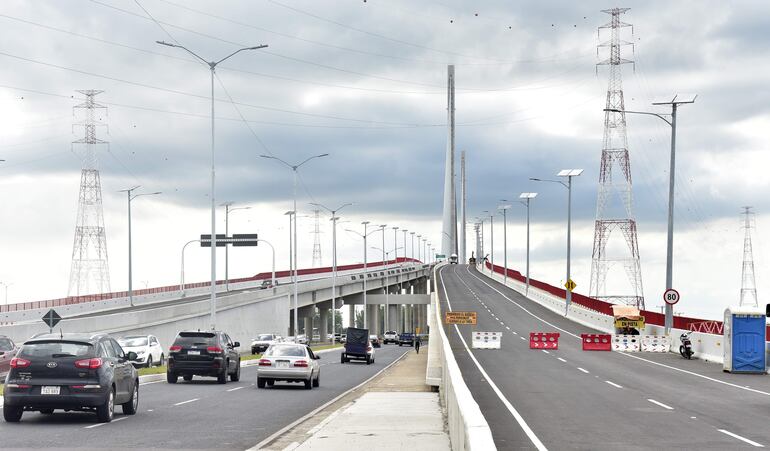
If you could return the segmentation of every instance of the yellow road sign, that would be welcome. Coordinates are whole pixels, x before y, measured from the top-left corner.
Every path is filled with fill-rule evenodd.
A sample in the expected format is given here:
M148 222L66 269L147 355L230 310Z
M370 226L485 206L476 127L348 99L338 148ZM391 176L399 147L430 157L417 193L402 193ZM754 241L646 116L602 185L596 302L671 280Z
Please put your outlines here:
M615 328L619 329L628 328L640 329L644 329L645 325L645 317L641 317L638 319L631 319L621 318L615 319Z
M415 327L415 332L416 334L420 334L420 330L421 330L418 326L416 329Z
M464 324L477 325L477 312L445 312L445 324Z
M572 279L570 279L564 284L565 288L571 292L574 290L577 285Z

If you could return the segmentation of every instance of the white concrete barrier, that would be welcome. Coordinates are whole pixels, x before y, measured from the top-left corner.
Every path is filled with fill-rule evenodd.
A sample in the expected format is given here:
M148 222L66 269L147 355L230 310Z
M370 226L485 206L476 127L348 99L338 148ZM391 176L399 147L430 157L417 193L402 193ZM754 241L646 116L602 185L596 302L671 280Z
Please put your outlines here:
M501 349L502 332L488 332L474 331L472 337L472 349Z
M616 334L612 336L612 347L613 351L626 352L637 352L641 351L641 342L640 335Z
M641 352L659 352L664 353L669 352L670 348L670 337L666 336L650 335L641 335Z
M436 377L431 375L437 374L435 360L431 369L430 353L436 353L439 357L437 362L440 366L440 378L438 378L441 404L446 413L448 430L453 451L465 450L484 451L496 449L489 426L476 401L465 383L458 365L452 352L450 344L441 324L441 315L436 286L436 268L433 273L432 313L430 321L429 356L429 366L427 370L426 383L433 386L436 381Z

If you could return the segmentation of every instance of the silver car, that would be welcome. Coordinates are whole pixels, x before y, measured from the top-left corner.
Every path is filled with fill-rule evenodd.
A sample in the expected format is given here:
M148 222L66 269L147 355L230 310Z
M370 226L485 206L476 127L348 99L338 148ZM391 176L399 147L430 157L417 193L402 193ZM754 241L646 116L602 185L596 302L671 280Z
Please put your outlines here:
M258 363L256 383L258 388L272 387L276 381L297 382L303 382L307 390L313 387L319 387L320 379L320 366L318 362L320 356L316 355L308 346L290 343L280 343L272 345L267 349Z

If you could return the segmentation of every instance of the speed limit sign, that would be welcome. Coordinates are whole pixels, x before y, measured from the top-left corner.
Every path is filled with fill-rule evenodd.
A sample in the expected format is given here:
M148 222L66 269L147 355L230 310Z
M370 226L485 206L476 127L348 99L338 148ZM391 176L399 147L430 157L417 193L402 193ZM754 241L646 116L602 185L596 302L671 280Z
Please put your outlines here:
M667 304L672 305L676 304L680 299L680 295L677 290L673 289L669 289L665 291L663 296L664 300Z

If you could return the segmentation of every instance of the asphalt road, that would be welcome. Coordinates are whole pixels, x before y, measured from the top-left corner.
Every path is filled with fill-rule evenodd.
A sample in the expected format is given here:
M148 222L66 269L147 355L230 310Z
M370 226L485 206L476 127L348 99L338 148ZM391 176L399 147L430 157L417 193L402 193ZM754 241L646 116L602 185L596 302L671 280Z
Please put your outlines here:
M255 385L256 367L242 367L240 382L218 385L213 378L196 378L188 383L181 380L175 385L160 382L143 384L140 388L139 412L133 416L124 416L118 407L112 424L96 424L94 414L56 412L52 415L25 412L20 423L11 424L0 421L0 449L40 449L44 448L81 449L231 449L244 450L252 447L275 432L347 390L361 383L413 348L388 345L376 350L375 364L355 363L340 364L339 350L321 353L321 387L306 391L301 384L276 383L275 388L257 389Z
M741 449L770 445L770 429L767 424L770 413L770 378L765 375L743 375L723 373L720 365L685 360L674 354L599 352L582 352L580 334L594 331L565 319L465 265L449 265L440 269L438 290L443 310L478 311L478 326L444 326L465 380L491 427L498 449L583 449L587 450L686 449ZM472 330L503 332L502 350L468 350L460 337L470 346ZM560 332L559 350L547 352L529 349L529 332Z

